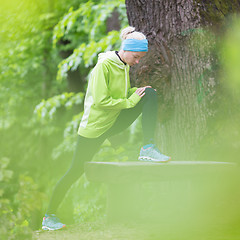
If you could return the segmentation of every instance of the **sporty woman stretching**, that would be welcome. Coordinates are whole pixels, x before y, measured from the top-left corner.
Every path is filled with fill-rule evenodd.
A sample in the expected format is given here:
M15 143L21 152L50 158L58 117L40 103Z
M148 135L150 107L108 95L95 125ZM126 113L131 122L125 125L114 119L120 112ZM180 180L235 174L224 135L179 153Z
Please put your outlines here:
M170 160L170 157L164 155L159 151L154 143L154 138L157 116L157 94L155 90L149 86L138 88L130 88L129 67L139 63L140 59L145 55L148 50L148 42L144 34L138 32L132 27L127 27L121 31L122 45L120 51L110 51L99 54L98 61L91 73L85 98L84 107L84 114L81 121L78 132L79 133L76 150L70 168L57 184L54 190L45 216L42 223L42 229L47 230L57 230L66 226L55 216L58 207L70 187L76 180L80 178L84 171L84 163L90 161L96 153L105 139L122 131L131 125L142 112L143 146L140 151L139 160L157 162L166 162Z

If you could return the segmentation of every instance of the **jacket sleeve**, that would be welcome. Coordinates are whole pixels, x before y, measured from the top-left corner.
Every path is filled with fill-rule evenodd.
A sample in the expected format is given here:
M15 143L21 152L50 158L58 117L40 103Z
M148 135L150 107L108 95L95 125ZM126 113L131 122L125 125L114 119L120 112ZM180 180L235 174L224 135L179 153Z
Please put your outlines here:
M135 93L134 93L128 98L123 98L115 99L110 96L108 88L108 70L104 63L98 63L91 75L91 90L93 98L93 103L100 108L105 109L125 109L134 107L141 99L141 97Z
M128 91L128 97L129 97L139 88L135 87L132 87L134 88L130 88Z

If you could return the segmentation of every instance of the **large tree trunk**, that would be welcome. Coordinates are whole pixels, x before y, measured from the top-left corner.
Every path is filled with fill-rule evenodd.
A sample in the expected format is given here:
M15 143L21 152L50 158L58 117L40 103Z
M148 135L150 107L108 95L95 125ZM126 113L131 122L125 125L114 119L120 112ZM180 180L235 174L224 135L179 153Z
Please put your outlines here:
M212 0L208 1L180 0L126 0L127 13L130 25L136 27L136 29L146 34L149 41L150 48L149 52L140 64L132 69L131 74L132 78L138 86L151 85L157 89L159 94L159 120L157 138L157 142L161 150L165 153L173 156L174 160L195 160L197 157L198 144L207 132L207 120L215 114L211 107L211 103L215 96L216 88L218 82L214 72L216 65L216 60L213 49L215 42L213 31L216 33L223 19L229 14L240 10L240 1L229 1ZM210 27L211 33L206 29Z

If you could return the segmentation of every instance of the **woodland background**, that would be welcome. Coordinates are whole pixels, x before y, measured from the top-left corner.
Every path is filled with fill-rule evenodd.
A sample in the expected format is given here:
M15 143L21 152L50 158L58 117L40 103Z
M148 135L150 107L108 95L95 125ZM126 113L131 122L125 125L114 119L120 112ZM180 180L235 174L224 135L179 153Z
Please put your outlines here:
M240 99L239 95L240 83L240 23L238 14L240 7L239 1L208 1L210 4L201 4L196 1L122 1L46 0L40 1L21 0L3 1L1 3L0 26L0 182L0 231L1 239L27 239L32 237L32 231L40 228L42 219L53 188L58 180L65 172L70 164L75 146L78 126L83 112L83 103L89 72L96 63L98 53L110 50L118 50L120 46L119 30L130 24L147 35L150 45L150 51L139 65L130 70L132 85L141 86L151 84L159 92L159 119L156 140L161 149L178 160L231 161L239 162L240 137L239 110ZM105 218L105 207L106 189L102 186L89 183L83 176L71 189L59 210L59 217L66 223L82 223ZM135 159L141 145L141 128L140 119L115 140L115 144L105 143L93 160L99 161L126 161ZM120 143L127 138L129 143Z

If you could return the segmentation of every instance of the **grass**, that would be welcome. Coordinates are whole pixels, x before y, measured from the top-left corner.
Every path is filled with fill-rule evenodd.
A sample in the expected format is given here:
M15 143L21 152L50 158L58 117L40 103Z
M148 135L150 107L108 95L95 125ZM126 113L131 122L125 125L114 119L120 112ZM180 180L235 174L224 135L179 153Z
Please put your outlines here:
M240 229L232 227L225 228L220 226L216 227L210 227L207 232L203 232L202 229L192 229L178 230L174 227L168 226L158 226L157 223L154 227L152 226L141 225L129 224L110 224L95 222L89 223L91 222L78 225L69 225L66 229L57 231L38 231L34 232L33 240L38 240L104 240L170 240L240 240Z

